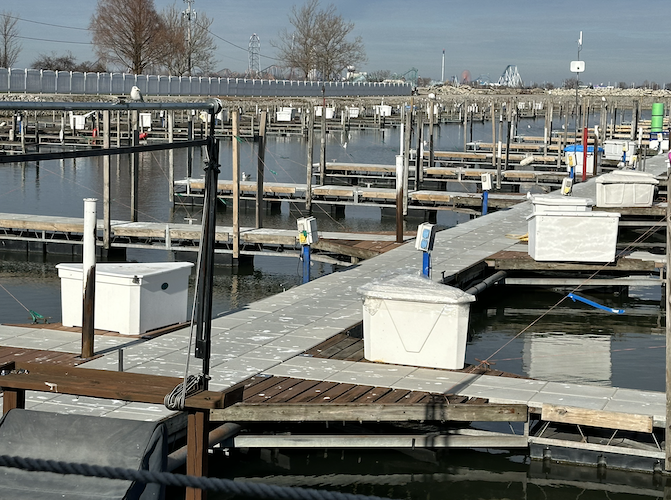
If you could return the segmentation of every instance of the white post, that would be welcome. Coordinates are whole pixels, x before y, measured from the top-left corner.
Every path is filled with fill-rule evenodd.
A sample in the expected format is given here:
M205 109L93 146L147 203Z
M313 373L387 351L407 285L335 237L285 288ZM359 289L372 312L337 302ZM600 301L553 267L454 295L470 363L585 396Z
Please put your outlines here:
M97 218L96 205L97 199L93 198L84 199L84 222L83 245L82 285L83 295L82 324L82 358L89 358L93 356L94 352L94 332L95 288L96 252L96 234Z

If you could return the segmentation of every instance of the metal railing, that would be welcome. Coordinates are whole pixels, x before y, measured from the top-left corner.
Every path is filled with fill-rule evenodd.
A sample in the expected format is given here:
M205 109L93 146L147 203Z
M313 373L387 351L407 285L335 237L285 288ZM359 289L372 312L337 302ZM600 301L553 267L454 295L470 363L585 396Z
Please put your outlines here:
M413 87L408 83L327 82L313 81L272 80L208 77L185 77L154 75L138 75L122 73L89 73L28 69L0 68L0 93L21 93L75 95L128 95L132 87L137 86L145 96L167 96L260 97L322 97L322 86L327 97L378 96L397 96L410 95Z

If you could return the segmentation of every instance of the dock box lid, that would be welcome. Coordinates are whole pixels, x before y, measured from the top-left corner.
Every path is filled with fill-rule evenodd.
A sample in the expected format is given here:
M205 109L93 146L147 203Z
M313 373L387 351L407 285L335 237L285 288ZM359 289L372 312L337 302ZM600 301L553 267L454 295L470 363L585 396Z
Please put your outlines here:
M460 289L434 282L429 279L415 275L399 275L388 279L369 283L358 288L358 292L362 294L367 298L387 299L414 302L446 304L461 304L475 301L475 296L466 293Z
M582 207L593 206L595 202L591 199L578 197L557 195L532 195L531 200L534 205L543 205L567 207L573 207L578 206Z
M533 213L525 218L528 221L534 218L546 217L561 218L580 218L593 217L600 218L620 218L622 214L613 212L593 211L549 211L551 212Z
M96 277L131 278L143 278L175 271L175 270L189 268L193 267L193 263L187 262L162 262L158 263L102 263L96 264ZM61 263L55 267L60 271L66 271L80 273L82 272L83 263Z
M596 179L596 183L601 184L649 184L656 185L660 183L651 173L628 170L616 170L614 171L600 176Z

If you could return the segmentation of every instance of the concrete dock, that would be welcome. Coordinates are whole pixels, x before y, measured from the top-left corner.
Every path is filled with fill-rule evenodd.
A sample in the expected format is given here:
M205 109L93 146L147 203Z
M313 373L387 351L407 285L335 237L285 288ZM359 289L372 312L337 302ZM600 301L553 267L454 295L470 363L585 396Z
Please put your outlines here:
M303 353L337 334L356 327L362 320L362 298L356 289L370 282L395 275L416 274L421 267L422 255L409 243L352 267L320 278L214 319L212 325L211 390L220 390L231 387L257 375L337 382L443 394L453 394L487 399L491 403L524 404L533 412L541 412L544 405L566 406L571 408L648 417L654 427L665 427L665 393L609 387L579 385L404 366L317 358ZM448 282L501 251L526 251L526 244L516 237L527 233L527 217L531 212L530 203L525 202L437 233L432 259L434 282ZM202 361L188 356L189 330L185 328L153 339L128 339L121 337L96 337L95 351L102 356L80 366L87 368L119 370L119 352L123 348L123 370L129 372L180 377L185 376L185 363L189 357L190 373L198 373ZM102 400L29 391L25 407L30 409L144 420L159 420L174 414L163 406ZM80 335L75 333L7 326L0 326L0 344L5 346L76 353L80 351ZM666 154L647 159L646 170L659 175L667 170ZM595 198L595 181L574 185L574 196ZM653 460L663 460L665 453L661 450L641 452Z

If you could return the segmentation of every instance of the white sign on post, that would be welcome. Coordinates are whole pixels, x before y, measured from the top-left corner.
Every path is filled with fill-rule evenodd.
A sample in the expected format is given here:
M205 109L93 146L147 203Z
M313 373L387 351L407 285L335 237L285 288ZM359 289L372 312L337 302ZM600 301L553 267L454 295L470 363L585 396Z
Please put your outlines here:
M570 66L570 72L575 73L580 73L585 71L585 62L583 61L571 61Z

